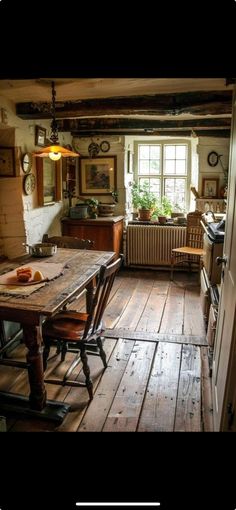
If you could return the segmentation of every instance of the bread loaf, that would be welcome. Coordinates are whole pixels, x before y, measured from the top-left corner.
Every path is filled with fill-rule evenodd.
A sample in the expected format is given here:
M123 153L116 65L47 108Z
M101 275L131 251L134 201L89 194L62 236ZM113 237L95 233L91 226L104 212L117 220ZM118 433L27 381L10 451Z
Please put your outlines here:
M25 282L29 281L32 277L33 272L31 267L25 267L23 268L18 268L16 271L18 281Z

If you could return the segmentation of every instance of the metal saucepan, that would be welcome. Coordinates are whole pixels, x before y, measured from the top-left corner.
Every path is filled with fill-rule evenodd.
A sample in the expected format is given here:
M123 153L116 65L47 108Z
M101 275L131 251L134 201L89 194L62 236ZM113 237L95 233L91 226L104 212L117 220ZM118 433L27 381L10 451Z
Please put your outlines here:
M56 244L48 243L38 243L31 245L24 243L22 244L28 249L28 253L33 256L38 257L45 257L54 255L57 251L57 246Z

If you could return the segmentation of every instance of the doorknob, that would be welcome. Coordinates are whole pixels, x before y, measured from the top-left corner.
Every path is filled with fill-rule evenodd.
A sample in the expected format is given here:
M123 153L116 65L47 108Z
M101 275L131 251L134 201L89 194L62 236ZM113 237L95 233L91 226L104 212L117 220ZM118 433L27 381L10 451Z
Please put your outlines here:
M216 260L216 264L218 265L222 264L222 263L226 265L227 263L227 257L217 257Z

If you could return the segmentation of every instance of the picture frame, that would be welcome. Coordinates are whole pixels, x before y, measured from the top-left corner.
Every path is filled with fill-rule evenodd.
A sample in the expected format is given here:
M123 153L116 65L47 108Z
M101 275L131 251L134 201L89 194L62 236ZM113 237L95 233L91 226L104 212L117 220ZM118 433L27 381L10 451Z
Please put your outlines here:
M41 126L36 125L35 128L35 145L42 147L44 147L46 144L46 128L42 128Z
M99 156L95 158L85 157L81 157L79 160L79 191L80 195L86 195L90 196L97 195L110 195L113 190L116 189L117 169L117 156L102 157L104 156Z
M16 175L15 154L15 148L13 147L7 147L3 146L1 147L0 148L0 177L15 177Z
M49 158L45 157L46 158L36 158L37 185L38 193L38 202L39 206L43 206L52 205L62 199L62 193L61 188L62 184L61 179L61 168L60 161L53 161Z
M219 182L219 178L203 178L202 183L202 194L204 198L217 198L218 196Z

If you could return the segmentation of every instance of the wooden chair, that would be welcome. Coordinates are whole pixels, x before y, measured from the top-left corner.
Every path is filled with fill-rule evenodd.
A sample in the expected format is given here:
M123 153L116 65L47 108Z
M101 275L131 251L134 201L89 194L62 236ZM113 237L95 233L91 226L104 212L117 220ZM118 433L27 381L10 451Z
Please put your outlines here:
M81 239L76 237L68 236L55 236L49 237L48 234L44 234L42 241L44 243L52 243L58 245L56 246L60 248L79 249L92 249L94 245L94 241L87 239Z
M93 397L93 385L90 376L90 369L88 364L87 353L100 356L106 369L106 355L103 349L101 334L104 330L102 319L108 300L115 276L121 265L123 257L122 255L116 261L107 266L103 265L101 266L91 307L89 313L76 312L68 310L60 312L52 319L46 320L43 326L43 337L45 346L43 355L44 367L46 371L48 357L50 352L50 348L53 342L58 341L62 344L61 355L61 361L64 361L67 352L73 352L77 354L62 380L56 379L45 379L45 383L73 386L86 386L91 401ZM80 361L81 359L83 371L85 376L85 384L74 380L69 380L70 375ZM89 351L89 347L93 349Z
M187 215L187 233L186 246L181 247L172 249L171 260L171 280L173 280L173 276L174 266L181 263L187 263L191 272L192 263L198 266L200 272L201 266L201 258L204 254L203 245L203 234L204 232L200 222L202 215L201 211L195 210L197 211L192 212Z

